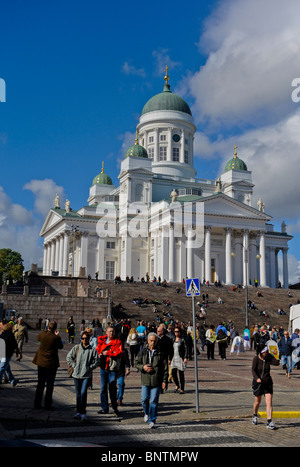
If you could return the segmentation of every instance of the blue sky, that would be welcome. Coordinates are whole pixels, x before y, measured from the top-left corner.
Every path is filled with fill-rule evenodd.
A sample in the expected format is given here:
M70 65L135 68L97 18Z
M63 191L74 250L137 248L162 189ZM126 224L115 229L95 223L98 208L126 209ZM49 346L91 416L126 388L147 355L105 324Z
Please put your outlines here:
M0 77L6 82L6 102L0 102L0 155L1 159L0 196L0 248L9 247L21 251L27 268L33 261L41 264L42 244L39 234L45 215L52 205L56 191L71 201L71 207L76 210L86 203L93 178L99 173L104 159L106 171L117 185L120 162L128 146L133 144L135 130L141 110L149 98L163 89L164 66L168 65L171 89L185 98L191 106L197 128L195 143L195 167L199 178L217 178L233 154L233 147L237 143L239 156L244 159L253 175L257 198L261 196L276 228L285 220L294 239L290 244L289 259L290 276L294 279L300 278L300 219L298 174L300 147L300 105L291 100L291 80L300 76L300 43L297 20L300 14L300 6L293 0L286 5L279 0L177 1L165 4L154 0L149 5L138 2L60 1L11 1L1 2L0 59Z

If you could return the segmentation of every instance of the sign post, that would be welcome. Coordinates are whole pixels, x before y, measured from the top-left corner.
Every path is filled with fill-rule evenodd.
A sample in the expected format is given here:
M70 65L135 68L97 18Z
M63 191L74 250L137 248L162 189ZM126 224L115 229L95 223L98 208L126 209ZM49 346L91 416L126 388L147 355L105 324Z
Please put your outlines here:
M186 279L186 296L192 297L192 308L193 320L194 342L194 354L195 376L195 382L196 404L196 413L199 413L199 401L198 380L198 376L197 353L196 330L196 324L195 301L195 296L200 296L200 283L198 277L193 279Z

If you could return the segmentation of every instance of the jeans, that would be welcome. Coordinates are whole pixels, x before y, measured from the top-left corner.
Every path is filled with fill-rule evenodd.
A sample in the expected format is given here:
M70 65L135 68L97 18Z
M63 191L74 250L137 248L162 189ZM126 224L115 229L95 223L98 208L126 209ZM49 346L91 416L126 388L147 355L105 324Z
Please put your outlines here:
M292 357L291 355L285 356L287 355L282 355L281 358L281 364L284 369L286 368L288 373L292 372L291 371L292 361Z
M145 386L143 385L141 389L141 401L144 413L144 414L149 416L149 418L148 422L151 423L151 422L155 423L157 416L158 403L159 399L160 391L160 387L153 387Z
M122 401L123 399L125 387L125 376L123 375L121 376L119 376L117 380L118 388L118 392L117 399L118 401Z
M108 389L109 392L111 403L114 410L117 409L116 396L117 391L116 386L116 372L102 369L100 369L100 402L102 410L109 410L108 399Z
M1 360L0 363L0 384L1 382L3 377L6 372L7 377L11 384L13 384L16 382L16 378L14 376L11 371L10 364L10 362L11 358L6 357L6 358Z
M87 398L87 394L89 383L89 378L80 379L76 378L72 378L74 379L75 390L76 392L76 409L77 413L84 414L86 413Z

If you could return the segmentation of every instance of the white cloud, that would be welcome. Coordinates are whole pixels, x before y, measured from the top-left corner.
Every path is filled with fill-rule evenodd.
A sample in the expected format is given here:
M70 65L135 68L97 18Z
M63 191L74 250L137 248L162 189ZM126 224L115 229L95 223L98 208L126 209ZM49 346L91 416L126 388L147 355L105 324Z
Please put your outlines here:
M10 248L21 253L24 263L26 269L30 267L31 263L37 263L41 264L42 260L42 249L39 243L39 235L40 225L34 218L33 213L19 204L14 204L5 192L1 186L0 189L0 248Z
M206 24L205 30L199 42L201 51L207 54L207 61L195 74L188 76L185 85L195 102L192 110L198 122L209 121L212 126L224 126L236 125L242 127L248 124L261 123L259 124L273 123L288 114L293 108L291 83L293 79L300 76L300 67L299 63L300 47L298 19L300 15L300 3L296 0L285 2L278 0L230 0L222 3Z
M155 66L155 73L157 76L161 76L165 72L166 66L168 66L170 71L171 70L182 65L180 64L182 63L172 60L169 54L169 50L167 49L161 48L152 52L152 55L156 63Z
M1 186L0 189L0 248L10 248L21 253L24 263L25 269L28 269L33 262L42 267L43 255L42 241L39 234L41 227L41 223L51 207L53 207L53 201L57 192L60 196L61 202L64 201L64 192L63 188L57 185L53 180L46 179L44 180L32 180L28 183L24 185L24 189L29 190L34 194L35 198L34 203L35 211L33 212L18 204L13 203Z
M300 218L300 207L299 203L300 193L299 175L298 171L300 156L300 109L276 124L248 131L236 137L220 138L215 142L210 142L202 136L203 143L200 149L204 150L207 146L208 155L221 157L220 172L224 171L225 164L233 157L233 148L236 143L238 155L252 172L253 182L255 184L254 203L259 197L263 198L266 212L279 218L294 219L293 223L297 223L297 219Z
M65 198L64 191L63 187L59 186L51 179L45 179L43 180L32 180L25 184L23 188L32 192L36 196L34 204L36 212L40 214L45 217L50 209L54 206L54 199L57 192L60 197L61 207L64 208L64 204Z
M135 76L145 77L146 75L144 68L141 68L139 69L134 66L129 64L128 62L124 62L123 66L122 67L122 72L127 75L137 75Z

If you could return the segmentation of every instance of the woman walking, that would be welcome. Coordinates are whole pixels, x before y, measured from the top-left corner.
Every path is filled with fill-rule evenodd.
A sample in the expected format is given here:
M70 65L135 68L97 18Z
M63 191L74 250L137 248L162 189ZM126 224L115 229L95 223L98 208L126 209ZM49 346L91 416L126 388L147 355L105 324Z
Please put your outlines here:
M140 339L137 332L135 328L131 328L128 335L127 340L127 344L129 345L130 353L130 358L131 368L132 366L133 368L135 359L140 349Z
M268 352L268 347L264 346L258 355L253 358L252 365L252 371L253 381L252 385L253 393L255 397L253 408L253 416L252 423L256 426L258 422L257 416L259 407L261 402L262 395L264 395L266 404L267 416L267 428L274 430L276 428L274 423L272 421L272 405L273 385L273 381L270 374L270 365L279 366L280 362Z
M227 340L227 335L222 327L218 331L216 339L217 344L218 342L219 352L220 357L222 360L226 360L226 356Z
M174 393L175 392L179 392L180 394L184 394L185 379L184 375L184 371L186 367L188 351L186 343L184 339L181 335L181 331L179 327L175 327L174 332L175 336L173 342L174 355L171 362L172 374L173 380L176 386ZM179 375L180 385L178 379L178 371Z
M208 361L210 359L214 360L214 351L216 338L216 334L214 330L215 328L215 326L214 325L210 325L210 327L206 332L206 339L207 353L207 357Z
M83 331L81 337L81 342L73 347L67 356L67 363L74 368L72 376L74 381L76 396L76 414L73 416L84 421L87 419L86 413L87 399L87 393L90 379L92 375L92 370L99 366L100 361L99 360L97 350L90 345L90 335L87 331Z

